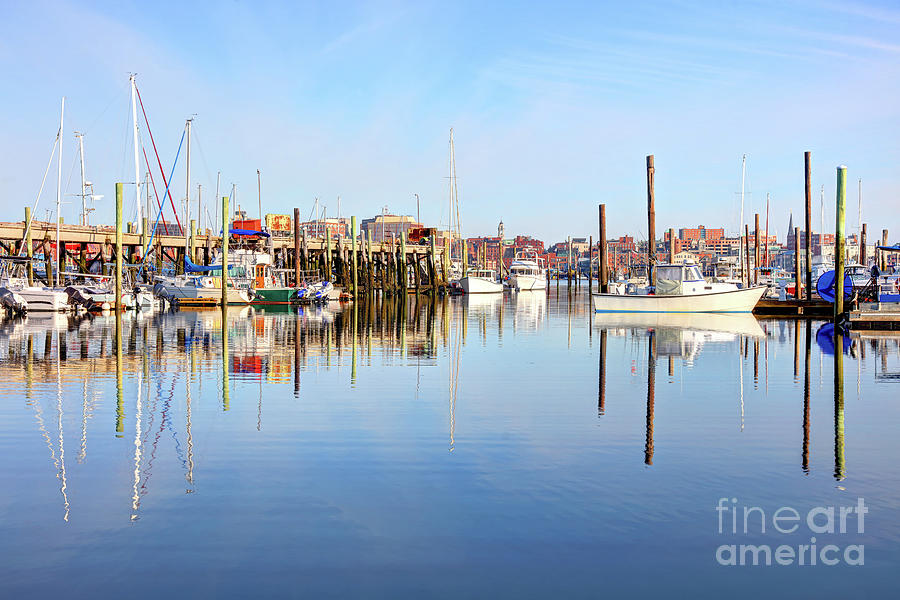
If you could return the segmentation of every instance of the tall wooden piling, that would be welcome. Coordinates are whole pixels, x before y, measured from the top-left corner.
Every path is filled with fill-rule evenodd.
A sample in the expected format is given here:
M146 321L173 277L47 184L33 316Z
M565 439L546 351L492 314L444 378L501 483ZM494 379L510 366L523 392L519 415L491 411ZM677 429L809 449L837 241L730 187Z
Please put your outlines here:
M805 266L806 300L812 301L812 284L811 245L811 152L807 151L804 153L805 171L805 254L806 265Z
M795 266L794 273L795 289L794 298L798 300L802 298L801 290L802 284L799 245L800 241L799 228L795 226L793 234L795 249Z
M883 251L880 251L880 270L885 272L887 265L887 252ZM882 233L882 243L881 245L886 247L888 244L888 230L883 228Z
M300 215L300 209L295 207L293 210L293 245L294 255L293 259L294 273L294 286L299 287L302 278L301 271L301 248Z
M859 243L859 248L858 263L864 266L867 266L867 249L866 245L867 237L867 224L863 223L861 226L860 238Z
M189 257L192 262L196 260L196 251L197 243L196 245L197 229L197 221L194 219L190 219L190 236L189 253Z
M33 265L31 260L33 257L33 248L31 220L31 207L26 206L25 209L26 243L26 257L29 259L26 267L28 284L29 286L33 285Z
M835 236L835 284L834 319L836 323L844 312L844 280L845 246L845 213L846 191L846 167L842 165L837 168L836 211ZM836 355L840 353L840 347L837 347Z
M115 309L117 312L121 310L122 304L123 248L123 233L122 229L123 217L123 183L116 183L115 190L115 210L116 214L115 231ZM65 244L60 242L62 249L58 248L59 251L65 252Z
M759 214L755 212L755 224L754 247L754 284L759 284L760 253L760 229Z
M744 245L745 253L745 267L743 275L743 278L749 288L752 284L750 265L749 236L749 225L745 223L745 239L746 241Z
M675 254L674 233L674 229L670 227L669 232L669 248L668 246L669 254L669 263L674 265L675 261Z
M589 238L589 242L588 267L588 298L590 302L590 296L592 293L593 267L592 263L594 250L593 239L592 234Z
M408 281L406 238L406 233L401 231L400 234L400 250L399 273L399 281L401 294L403 295L403 301L406 302L405 298L407 293Z
M605 204L599 204L599 233L598 264L599 288L600 293L608 293L608 270L606 217Z
M834 478L839 481L843 480L845 476L844 441L845 436L844 427L844 392L843 369L843 335L840 328L835 328L834 341L835 345L834 358L834 428L835 432L834 447L834 455L835 461Z
M220 281L221 295L221 304L224 313L227 307L227 295L228 261L229 233L230 226L229 211L229 196L223 196L221 200L222 204L222 252L221 260L222 270ZM224 315L223 316L223 352L227 353L227 334ZM224 376L224 384L227 388L227 364L226 362ZM224 387L223 394L227 393Z
M648 284L655 287L656 280L654 267L656 262L655 247L655 197L654 184L655 176L654 155L646 156L647 196L648 205L647 209L648 217Z
M357 243L356 216L351 216L351 246L350 253L352 276L352 292L354 299L357 297L358 290Z
M332 257L330 228L329 230L326 225L325 236L326 241L325 264L325 280L329 282L332 278L332 269L331 265Z

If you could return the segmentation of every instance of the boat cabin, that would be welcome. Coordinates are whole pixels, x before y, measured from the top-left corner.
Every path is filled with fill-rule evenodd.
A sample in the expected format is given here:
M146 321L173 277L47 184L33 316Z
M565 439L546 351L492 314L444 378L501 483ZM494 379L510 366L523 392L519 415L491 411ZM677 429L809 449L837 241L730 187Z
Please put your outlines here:
M699 266L692 264L661 264L656 267L656 286L655 291L656 295L673 295L700 294L712 292L714 286L708 283L702 275Z

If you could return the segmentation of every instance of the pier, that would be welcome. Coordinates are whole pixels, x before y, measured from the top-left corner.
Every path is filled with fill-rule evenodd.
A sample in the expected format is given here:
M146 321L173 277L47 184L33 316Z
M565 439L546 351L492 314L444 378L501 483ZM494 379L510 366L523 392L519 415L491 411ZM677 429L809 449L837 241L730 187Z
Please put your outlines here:
M255 240L248 244L271 255L274 263L294 272L297 286L301 272L318 271L327 277L332 276L335 284L352 293L357 291L395 293L444 293L448 288L449 255L443 246L436 246L433 238L428 245L407 243L405 234L387 241L375 241L355 230L347 238L337 237L334 241L327 230L324 237L307 236L296 220L299 210L295 209L295 221L292 234L276 234L265 240ZM199 231L194 221L190 222L188 236L159 232L151 236L151 228L145 218L141 233L109 226L59 225L59 241L64 250L56 253L56 223L33 220L29 229L27 213L24 222L0 222L0 255L29 257L39 252L53 260L46 261L48 277L52 279L52 271L67 272L73 264L79 273L89 273L89 265L99 261L104 274L113 275L110 263L116 262L116 245L121 243L124 266L148 265L150 271L160 272L166 267L178 274L183 273L185 256L198 265L209 265L215 254L223 250L223 237L208 230Z

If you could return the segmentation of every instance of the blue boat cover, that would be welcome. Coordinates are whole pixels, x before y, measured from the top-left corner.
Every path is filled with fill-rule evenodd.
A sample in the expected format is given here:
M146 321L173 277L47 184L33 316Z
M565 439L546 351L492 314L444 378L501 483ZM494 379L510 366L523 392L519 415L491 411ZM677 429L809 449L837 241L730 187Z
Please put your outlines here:
M877 249L882 250L891 251L895 251L900 252L900 243L896 244L892 245L894 246L876 246Z
M262 231L251 230L241 229L230 229L229 232L232 235L247 236L251 236L270 237L269 233Z
M221 265L207 266L203 266L197 265L190 260L189 258L185 257L184 266L185 273L208 273L214 271L221 271ZM229 269L233 268L236 265L229 264Z
M829 302L834 302L835 298L835 270L829 270L822 274L818 279L816 283L816 290L820 297ZM845 299L849 299L852 295L853 284L849 274L845 273L844 282L844 295Z

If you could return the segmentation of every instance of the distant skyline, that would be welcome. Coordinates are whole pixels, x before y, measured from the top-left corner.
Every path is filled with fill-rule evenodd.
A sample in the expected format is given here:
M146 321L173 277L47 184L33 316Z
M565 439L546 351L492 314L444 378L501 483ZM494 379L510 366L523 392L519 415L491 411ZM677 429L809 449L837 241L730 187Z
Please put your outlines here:
M64 220L78 221L80 176L75 131L84 132L87 177L100 195L91 222L112 222L115 181L133 182L128 75L135 72L167 177L187 118L195 115L192 154L192 202L199 182L210 215L218 170L224 193L237 185L237 202L253 217L257 212L257 169L261 171L263 211L288 214L296 205L306 220L316 197L336 216L338 195L343 216L371 217L382 210L415 216L418 192L423 222L447 224L449 129L454 129L461 221L465 236L493 235L502 218L507 236L532 235L551 243L573 236L597 236L597 204L607 203L608 233L646 239L645 155L656 155L657 237L670 227L724 226L730 236L738 232L742 153L747 155L745 222L765 211L766 193L771 195L770 228L783 240L790 210L803 225L803 151L813 152L813 230L819 230L819 193L825 185L826 231L834 230L835 166L848 166L847 233L857 232L857 181L862 178L863 216L873 242L888 227L892 244L900 238L900 9L892 2L669 2L622 5L596 2L526 3L272 3L7 2L0 30L0 62L3 74L0 181L5 222L21 220L23 207L35 200L58 126L60 98L66 96L63 156ZM35 217L43 220L55 205L57 165L53 164ZM176 203L185 191L183 155L170 188ZM149 137L142 131L143 143L153 161ZM129 215L134 192L125 189Z

